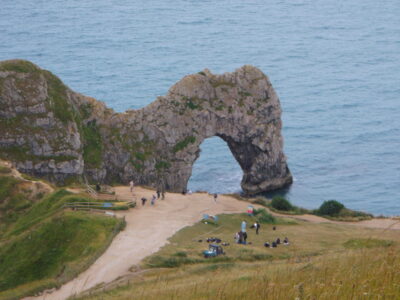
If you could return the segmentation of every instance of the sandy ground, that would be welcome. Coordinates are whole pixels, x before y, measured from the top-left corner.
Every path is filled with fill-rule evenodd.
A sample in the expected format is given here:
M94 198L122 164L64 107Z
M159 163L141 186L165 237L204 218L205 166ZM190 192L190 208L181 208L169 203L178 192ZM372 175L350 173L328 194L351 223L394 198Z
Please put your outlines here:
M136 197L137 207L126 212L118 213L118 216L126 218L127 225L125 230L118 234L104 254L88 269L73 280L65 284L59 289L50 293L45 293L41 296L24 298L25 300L32 299L61 300L80 293L103 283L108 283L120 277L131 273L129 269L140 262L145 257L157 251L169 241L166 240L183 227L191 225L199 221L204 213L212 215L223 213L237 213L246 211L248 203L237 200L229 196L220 195L215 203L212 196L206 193L198 193L190 195L186 195L167 193L165 200L157 200L155 206L150 206L150 197L155 192L136 186L133 197L128 187L116 187L116 194L120 200L132 200ZM345 224L374 228L400 229L400 224L398 220L388 219L374 219L367 221ZM281 215L284 216L316 223L326 222L341 223L332 221L313 215L291 216ZM148 200L145 206L140 205L140 198L145 196Z

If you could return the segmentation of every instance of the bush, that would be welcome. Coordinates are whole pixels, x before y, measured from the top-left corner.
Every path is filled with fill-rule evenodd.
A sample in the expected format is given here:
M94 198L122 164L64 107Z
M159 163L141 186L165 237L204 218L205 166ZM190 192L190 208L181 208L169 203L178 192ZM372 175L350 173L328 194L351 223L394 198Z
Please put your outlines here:
M318 214L321 215L326 215L331 216L338 215L343 208L345 208L345 206L341 203L335 200L331 200L327 201L324 201L320 207L317 211Z
M253 213L259 223L265 223L263 224L269 223L267 224L272 224L276 223L276 218L267 212L265 209L261 208L262 209L255 209L254 208Z
M293 207L290 202L286 199L280 196L274 196L271 202L271 206L275 209L283 211L288 211L293 210Z

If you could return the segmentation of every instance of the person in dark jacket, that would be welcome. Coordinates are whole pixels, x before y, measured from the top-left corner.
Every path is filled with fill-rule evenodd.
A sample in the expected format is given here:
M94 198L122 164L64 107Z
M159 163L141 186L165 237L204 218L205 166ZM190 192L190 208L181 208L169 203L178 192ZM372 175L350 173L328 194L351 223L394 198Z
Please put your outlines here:
M254 227L256 230L256 234L258 235L260 227L261 227L258 221L256 221L255 225L254 223Z

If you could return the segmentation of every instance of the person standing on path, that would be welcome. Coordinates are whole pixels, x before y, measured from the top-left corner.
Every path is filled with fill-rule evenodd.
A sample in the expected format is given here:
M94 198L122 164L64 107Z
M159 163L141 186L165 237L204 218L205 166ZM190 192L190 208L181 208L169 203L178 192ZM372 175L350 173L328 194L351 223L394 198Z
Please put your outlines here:
M160 194L161 194L159 189L158 188L156 194L157 192L157 199L160 199Z
M145 197L143 197L141 198L142 204L142 206L144 206L147 200Z
M134 187L134 183L132 179L129 184L130 186L130 191L132 194Z
M162 190L161 195L161 199L164 200L165 198L165 192L166 191Z
M215 203L217 202L217 201L218 194L217 193L213 193L215 194L213 195Z
M156 198L156 195L152 195L151 202L149 203L153 206L154 206Z

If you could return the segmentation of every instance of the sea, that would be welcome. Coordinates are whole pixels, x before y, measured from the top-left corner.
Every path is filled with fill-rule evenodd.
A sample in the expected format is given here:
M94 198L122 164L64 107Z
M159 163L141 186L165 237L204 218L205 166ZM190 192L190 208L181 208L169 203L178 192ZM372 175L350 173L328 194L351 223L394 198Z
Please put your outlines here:
M51 0L0 0L0 60L16 58L27 59L56 74L73 90L97 98L119 112L143 107L155 100L157 96L166 94L170 86L186 75L208 68L215 73L230 72L245 64L255 65L268 75L280 98L282 108L284 148L295 181L290 188L278 192L295 204L308 208L316 208L325 200L335 199L352 208L380 215L400 215L400 0L287 0L283 1L241 0L196 1L192 0L153 0L149 1L129 0ZM195 163L189 183L189 189L221 193L239 193L242 172L224 141L215 136L202 142L200 156Z

